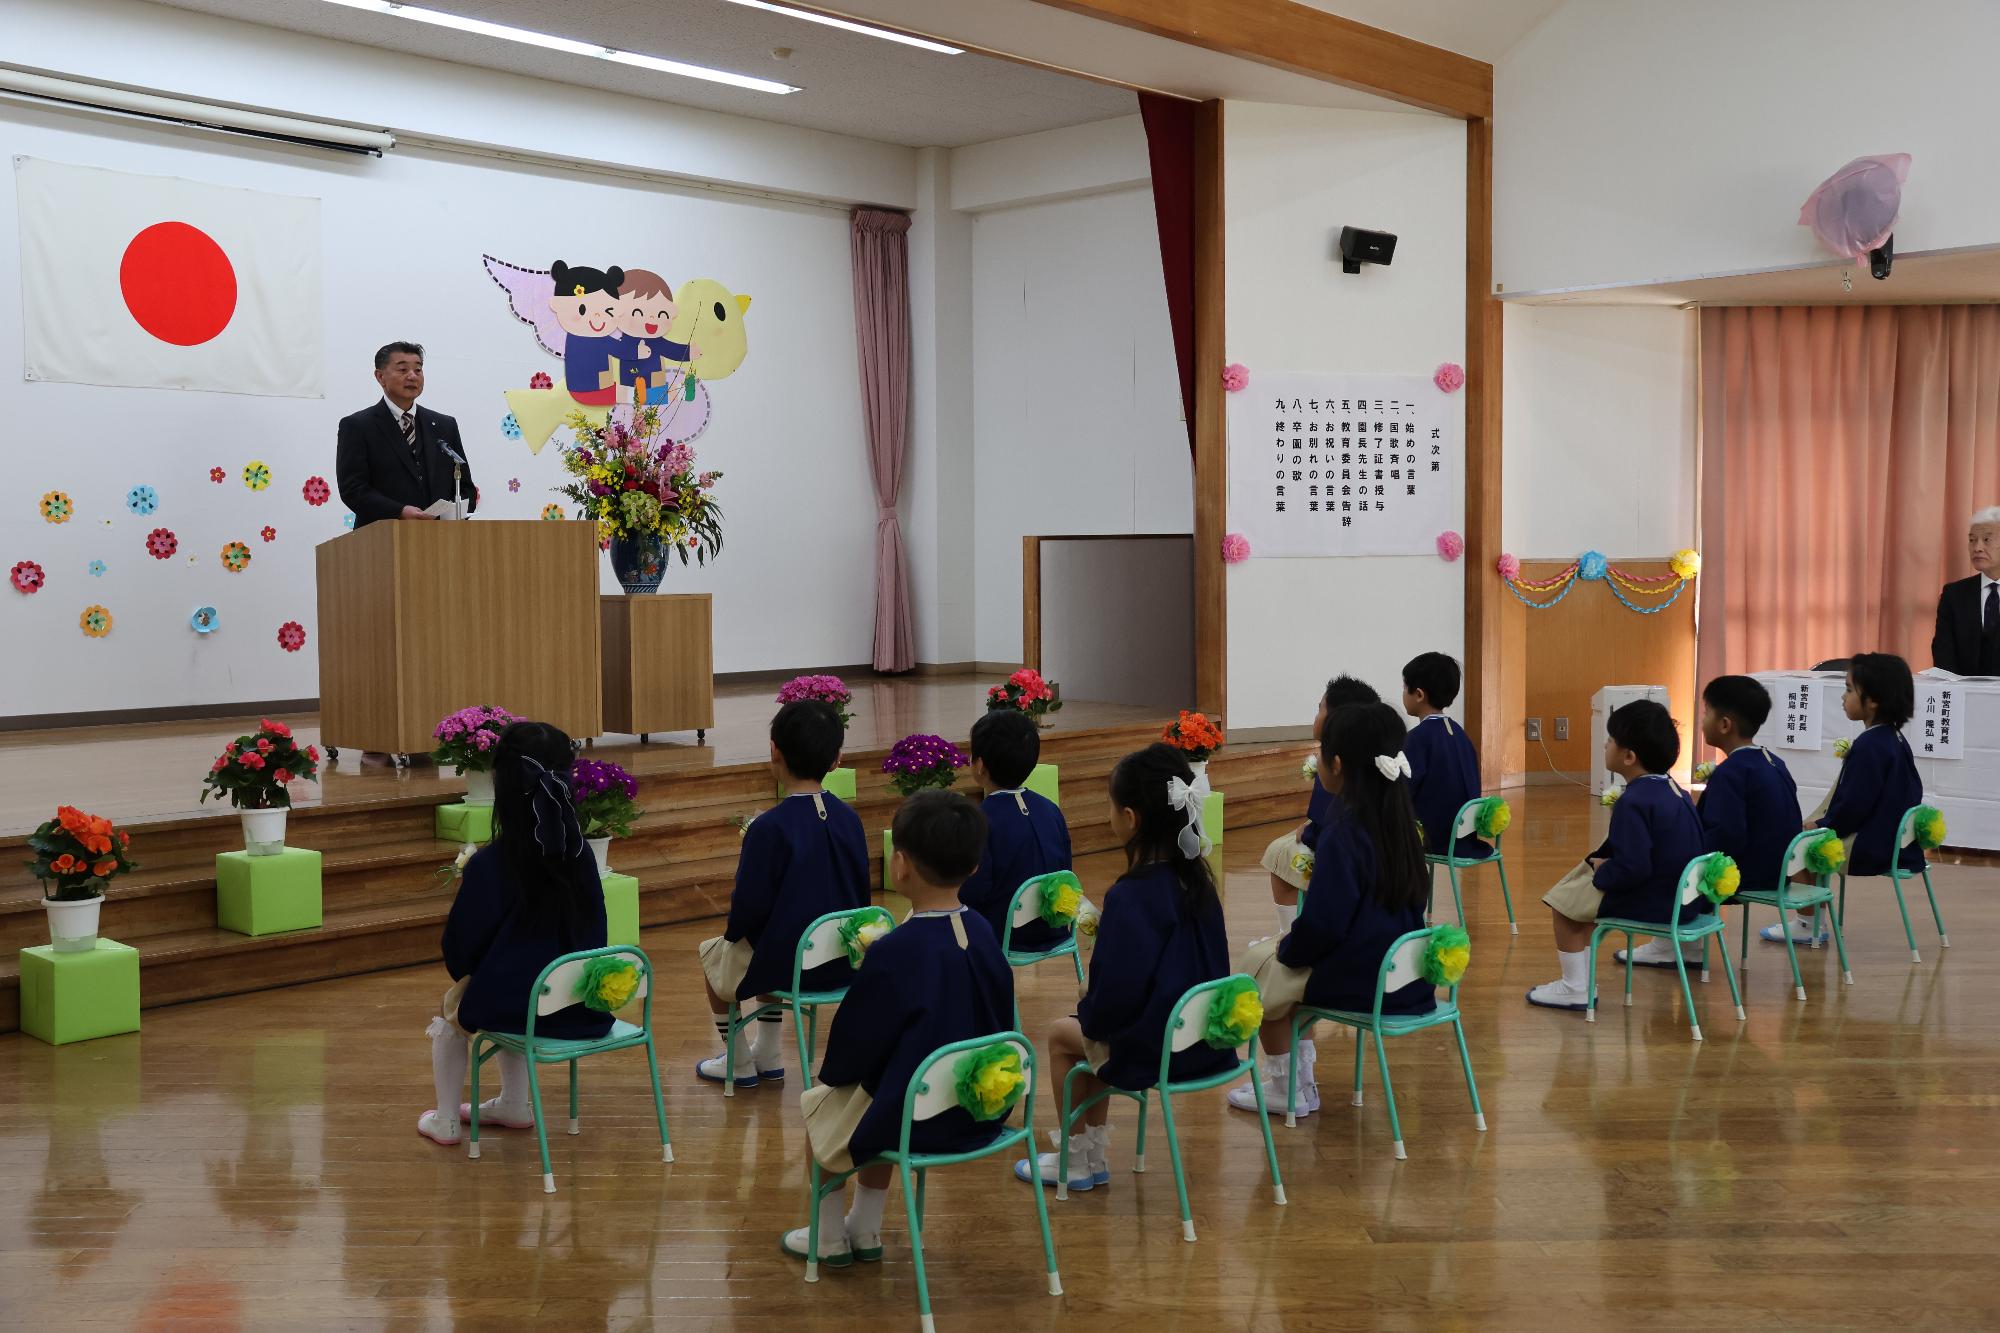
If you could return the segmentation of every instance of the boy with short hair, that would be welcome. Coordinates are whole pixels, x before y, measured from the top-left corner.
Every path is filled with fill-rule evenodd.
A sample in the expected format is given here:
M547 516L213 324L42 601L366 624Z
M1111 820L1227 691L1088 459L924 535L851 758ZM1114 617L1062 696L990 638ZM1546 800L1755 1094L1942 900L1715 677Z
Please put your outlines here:
M924 791L907 798L895 815L889 877L892 887L912 902L911 916L872 944L830 1028L818 1080L801 1097L810 1153L827 1172L847 1171L898 1145L906 1092L919 1064L932 1052L946 1045L1013 1029L1014 978L986 921L959 900L960 887L976 868L986 844L986 818L965 796L949 791ZM832 1267L882 1259L881 1225L892 1167L878 1163L859 1172L853 1207L842 1214L843 1193L831 1192L820 1204L820 1262ZM1007 1117L981 1122L963 1108L954 1108L912 1126L910 1149L928 1153L971 1151L990 1142L1004 1130ZM807 1258L809 1230L801 1227L784 1235L781 1248L795 1258Z
M1655 702L1641 699L1615 710L1608 720L1603 766L1627 780L1623 793L1614 806L1607 840L1542 898L1550 907L1562 976L1527 992L1530 1005L1575 1010L1587 1009L1590 961L1589 945L1595 922L1605 916L1664 924L1673 918L1680 879L1688 864L1704 852L1702 826L1691 801L1668 774L1681 752L1677 726L1666 708ZM1682 923L1693 919L1705 905L1697 902L1679 908Z
M791 986L797 945L811 923L826 913L863 907L869 903L868 851L861 821L852 809L822 788L822 780L839 760L845 728L831 705L806 699L781 707L770 726L770 767L787 794L777 807L755 818L745 829L725 932L699 945L708 998L720 1040L729 1042L729 1002L748 1000ZM739 1031L734 1062L736 1087L745 1088L785 1076L780 1061L782 1013L763 1014L747 1051ZM847 986L853 971L843 958L807 970L801 982L810 991ZM697 1075L705 1081L723 1082L729 1066L727 1050L698 1064Z
M1072 868L1072 849L1067 825L1059 805L1024 787L1039 758L1039 729L1033 719L1015 709L989 711L974 724L968 740L972 775L984 798L981 808L987 822L987 836L978 867L959 889L959 900L985 919L997 940L1006 940L1006 916L1011 897L1030 878ZM1055 948L1070 937L1070 931L1036 920L1015 929L1013 941L1015 951L1037 952Z
M1451 835L1458 812L1466 804L1482 794L1477 752L1465 730L1443 712L1457 699L1461 684L1461 670L1457 661L1444 653L1426 652L1412 659L1403 669L1403 710L1417 721L1407 735L1403 752L1410 765L1409 781L1412 804L1424 833L1425 851L1431 855L1454 854L1461 859L1484 859L1492 849L1478 837L1469 835L1454 841Z

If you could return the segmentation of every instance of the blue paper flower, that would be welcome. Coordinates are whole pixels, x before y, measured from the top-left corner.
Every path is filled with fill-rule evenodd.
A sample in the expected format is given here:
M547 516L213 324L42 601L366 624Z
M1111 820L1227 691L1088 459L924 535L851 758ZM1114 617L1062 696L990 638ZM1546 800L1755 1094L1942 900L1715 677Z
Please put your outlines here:
M206 635L213 632L219 625L219 615L214 607L204 606L196 609L190 617L190 627L198 634Z
M128 509L135 514L149 515L155 512L158 507L158 494L154 487L147 485L137 485L129 490L126 502Z
M93 577L102 577L107 571L108 567L105 561L99 560L94 560L89 563L88 572Z
M347 513L343 519L343 526L347 529L352 530L355 526L356 519L354 513Z
M1587 581L1603 580L1606 576L1607 559L1602 553L1595 550L1588 550L1579 558L1578 576Z
M510 412L504 416L501 426L502 432L507 438L517 440L522 438L522 429L515 416Z

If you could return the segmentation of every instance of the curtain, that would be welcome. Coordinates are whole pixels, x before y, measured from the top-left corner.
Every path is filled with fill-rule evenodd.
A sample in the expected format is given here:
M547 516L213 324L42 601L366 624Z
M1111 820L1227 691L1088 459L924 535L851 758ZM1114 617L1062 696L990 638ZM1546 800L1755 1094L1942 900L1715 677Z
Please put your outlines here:
M876 603L872 663L877 671L902 672L916 666L906 556L897 507L908 448L910 343L907 234L911 219L903 213L857 208L851 218L852 275L859 373L870 469L878 505L875 550Z
M1138 94L1147 139L1159 246L1190 450L1194 449L1194 188L1197 103L1144 91Z
M1875 306L1705 309L1701 326L1703 576L1700 582L1699 675L1802 668L1863 651L1898 652L1920 670L1929 665L1936 604L1942 584L1970 573L1964 539L1970 513L2000 497L2000 306Z

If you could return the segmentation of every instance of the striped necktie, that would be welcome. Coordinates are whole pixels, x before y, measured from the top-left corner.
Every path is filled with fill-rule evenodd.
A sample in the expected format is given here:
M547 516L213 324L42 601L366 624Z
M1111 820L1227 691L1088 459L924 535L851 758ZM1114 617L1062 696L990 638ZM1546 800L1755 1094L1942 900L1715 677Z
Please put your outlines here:
M401 414L400 427L407 445L414 455L417 450L417 442L415 422L413 413L406 410Z

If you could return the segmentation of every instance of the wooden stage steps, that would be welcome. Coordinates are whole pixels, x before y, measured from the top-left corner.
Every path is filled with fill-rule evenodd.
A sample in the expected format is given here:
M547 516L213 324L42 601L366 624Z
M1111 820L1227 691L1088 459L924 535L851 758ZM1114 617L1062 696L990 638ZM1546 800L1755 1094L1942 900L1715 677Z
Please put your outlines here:
M324 924L318 929L254 938L220 930L215 921L215 856L242 846L236 812L221 808L206 816L127 822L142 869L116 882L102 910L101 934L135 947L141 955L143 1005L151 1007L435 961L453 887L442 870L457 854L458 844L434 837L434 808L456 797L433 782L419 794L400 793L394 775L382 774L383 796L292 810L287 843L322 851ZM663 774L636 771L644 814L631 837L612 844L612 866L639 879L641 924L647 927L725 915L735 872L740 819L770 807L776 799L768 770L760 763ZM1156 723L1053 732L1044 737L1043 759L1061 767L1062 801L1076 856L1113 849L1104 786L1117 758L1158 738ZM1298 767L1306 742L1228 747L1211 762L1211 782L1228 795L1227 822L1233 829L1302 818L1307 791ZM27 875L24 836L0 837L0 1033L19 1029L19 949L48 942L39 884ZM885 748L848 754L858 780L857 808L870 838L871 868L879 883L880 830L888 827L899 799L879 769Z

